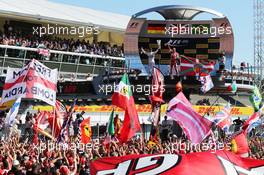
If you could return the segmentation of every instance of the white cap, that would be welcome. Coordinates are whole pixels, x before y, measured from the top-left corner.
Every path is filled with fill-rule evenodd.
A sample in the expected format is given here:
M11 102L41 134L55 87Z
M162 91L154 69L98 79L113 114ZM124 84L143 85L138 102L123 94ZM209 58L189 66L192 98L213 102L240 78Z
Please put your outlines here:
M20 164L18 160L14 160L13 162L13 166L21 165Z

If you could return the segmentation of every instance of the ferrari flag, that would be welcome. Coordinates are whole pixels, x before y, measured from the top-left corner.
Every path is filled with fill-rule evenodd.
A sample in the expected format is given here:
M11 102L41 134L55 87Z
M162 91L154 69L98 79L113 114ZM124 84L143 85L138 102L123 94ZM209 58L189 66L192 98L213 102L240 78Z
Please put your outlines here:
M108 175L112 174L117 175L140 175L138 174L145 175L213 175L241 175L239 174L248 175L263 175L264 169L264 160L258 160L242 158L230 152L226 151L220 151L215 153L207 152L185 154L181 155L173 154L145 155L132 155L121 157L113 157L97 159L91 163L91 175Z
M120 142L125 142L132 138L136 133L136 132L141 131L141 129L137 111L136 108L133 96L132 97L132 92L127 74L124 74L119 84L116 88L114 93L112 97L112 104L117 106L125 110L125 115L123 125L121 129L119 138Z
M90 124L90 117L82 121L82 123L80 125L81 139L80 139L82 143L86 144L89 143L92 135L92 132Z

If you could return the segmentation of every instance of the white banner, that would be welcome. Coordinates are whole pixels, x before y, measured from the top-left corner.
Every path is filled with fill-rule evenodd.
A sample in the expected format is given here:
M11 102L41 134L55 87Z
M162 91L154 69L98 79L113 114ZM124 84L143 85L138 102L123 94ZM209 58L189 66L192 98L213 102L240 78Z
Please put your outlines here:
M2 103L13 100L19 98L32 98L41 100L55 107L56 100L57 80L57 73L58 73L57 69L51 69L47 67L38 61L33 59L28 65L21 69L8 68L7 75L3 89L2 98L1 104Z
M14 100L18 98L26 98L26 93L27 89L26 86L26 82L20 82L15 84L11 87L7 89L5 87L3 88L2 97L1 103L4 103L9 101ZM5 83L4 87L6 85Z
M35 60L31 62L30 67L31 69L32 67L35 71L35 73L36 75L41 77L42 78L55 84L57 84L57 73L58 73L57 69L51 69L46 66L38 61L36 60Z

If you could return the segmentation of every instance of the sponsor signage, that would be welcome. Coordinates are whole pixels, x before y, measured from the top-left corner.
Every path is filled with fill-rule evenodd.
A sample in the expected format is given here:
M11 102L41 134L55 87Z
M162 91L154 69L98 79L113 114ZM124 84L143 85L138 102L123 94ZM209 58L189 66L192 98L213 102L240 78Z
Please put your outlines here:
M74 107L74 111L79 112L84 111L88 113L96 112L107 113L111 113L112 109L112 106L110 105L91 105L89 106L76 106ZM197 113L198 111L198 113L203 116L208 113L211 115L215 115L218 112L224 108L221 106L200 106L194 105L193 107ZM254 109L251 107L232 107L231 111L231 115L235 117L238 116L249 116L253 114L254 113ZM139 105L137 103L136 108L139 114L147 113L151 113L151 106L152 105L148 104ZM33 109L36 110L41 110L48 111L52 110L52 108L48 106L34 106ZM161 113L166 113L167 108L167 104L161 106ZM123 110L119 108L116 108L115 111L118 112L123 112ZM71 107L69 106L65 106L69 109Z

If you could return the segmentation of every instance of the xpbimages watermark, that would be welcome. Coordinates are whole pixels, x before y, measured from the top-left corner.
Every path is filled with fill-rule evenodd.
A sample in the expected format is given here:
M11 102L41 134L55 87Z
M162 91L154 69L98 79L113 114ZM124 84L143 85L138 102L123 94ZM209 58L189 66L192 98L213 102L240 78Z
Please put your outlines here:
M60 26L56 24L54 25L47 24L47 26L43 26L39 27L39 26L32 27L33 31L33 35L37 35L40 37L41 37L45 35L76 35L81 38L84 37L86 36L84 35L97 35L100 33L99 26L69 26L71 27L65 26Z
M203 25L197 26L193 26L189 24L179 24L175 25L171 24L169 27L165 27L165 34L170 36L173 37L176 35L198 35L196 34L203 35L209 35L213 37L215 37L219 35L223 35L225 34L229 35L232 34L232 30L231 26L221 26L217 27L213 26L201 26Z
M139 85L132 85L128 86L131 88L132 93L136 92L137 93L142 94L142 93L147 96L151 94L151 93L162 92L162 94L165 90L165 85L158 86L154 85L150 85L146 84L145 85L141 85L137 84ZM110 94L115 91L116 88L117 90L118 84L114 83L115 84L107 84L99 85L99 93L107 95Z
M58 143L51 141L41 143L37 145L34 144L33 147L34 150L38 150L41 153L45 151L45 150L54 151L62 151L60 150L67 151L74 151L78 150L80 152L85 152L94 150L99 149L100 145L99 139L94 139L92 143L87 143L87 144L71 142L72 143Z

